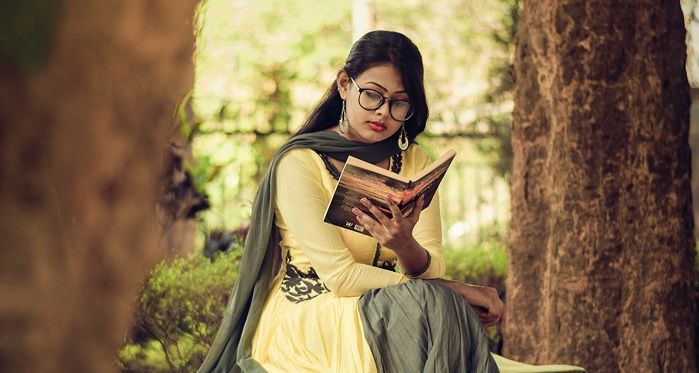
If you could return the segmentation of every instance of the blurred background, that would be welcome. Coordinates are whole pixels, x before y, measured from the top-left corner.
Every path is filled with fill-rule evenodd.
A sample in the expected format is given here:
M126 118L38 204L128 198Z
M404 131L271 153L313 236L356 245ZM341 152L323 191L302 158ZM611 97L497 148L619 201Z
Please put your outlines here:
M198 190L206 194L210 206L197 214L196 234L192 244L199 247L213 231L233 231L246 225L251 200L271 155L288 136L297 129L334 79L355 39L371 29L390 29L406 33L423 52L430 116L427 131L419 140L433 155L439 155L444 146L452 146L460 153L442 188L445 236L450 247L474 244L506 230L508 216L508 181L510 170L509 124L512 105L510 94L512 84L508 70L513 47L512 37L519 7L519 1L466 2L460 1L413 1L397 3L360 1L322 4L312 1L279 1L253 2L208 0L200 8L197 36L195 84L191 99L192 115L182 129L183 138L191 141L179 145L191 156L188 169Z
M448 277L496 287L506 298L504 282L507 271L507 239L511 166L512 61L515 31L521 6L520 0L409 0L398 2L360 0L335 2L267 0L259 1L203 0L198 7L195 20L196 47L194 89L178 104L177 126L171 140L159 215L165 234L168 259L160 263L145 280L139 294L135 320L119 356L123 371L190 371L199 365L214 335L235 276L255 192L273 153L300 125L334 79L353 42L368 30L387 29L399 31L411 38L422 51L430 113L426 132L417 139L434 158L449 146L459 154L440 187L444 237ZM688 33L688 73L692 87L691 143L695 150L699 145L699 47L699 9L696 1L682 1ZM502 349L502 337L491 327L490 340L493 351ZM692 184L695 194L699 185L696 175ZM699 208L695 198L695 217Z
M513 251L520 221L510 224L511 134L513 80L511 74L517 24L524 0L347 0L343 1L277 0L114 0L7 0L0 11L0 332L0 372L192 372L200 365L216 332L237 276L253 198L273 152L294 132L334 79L355 39L371 29L393 29L408 35L422 51L431 117L418 141L434 158L448 146L459 152L440 189L447 277L495 287L507 301L504 282L508 274L508 229L513 226L509 251ZM635 290L635 274L654 277L628 299L651 299L650 309L626 308L620 316L613 303L579 316L599 333L583 341L589 360L597 360L607 330L617 339L617 326L657 328L653 320L683 315L673 327L686 332L689 312L670 312L674 302L658 303L671 291L658 285L677 268L687 269L687 250L663 262L650 255L637 255L637 246L629 246L630 272L607 273L603 264L591 269L604 272L585 291L606 290L610 278ZM665 43L663 32L681 36L678 2L658 3L678 17L663 25L658 8L632 3L574 2L547 1L548 10L558 9L574 23L588 27L600 10L607 13L601 24L618 25L625 22L615 11L636 17L643 37L655 35L654 43ZM695 156L699 151L699 0L681 0L687 44L687 68L692 102L689 141ZM627 361L655 360L646 353L671 340L665 333L649 339L636 329L626 341L640 341L641 348L629 343L613 345ZM530 250L511 263L510 276L539 256L537 244L531 244ZM501 352L504 338L493 327L488 331L491 350ZM526 342L520 355L533 359L546 348ZM699 196L699 161L692 159L692 193ZM667 59L649 60L663 54L660 48L647 55L648 69L658 68ZM547 332L552 319L543 317L536 323L518 325ZM517 289L540 289L522 284L510 284L509 305L516 304ZM674 361L675 345L657 352L660 360ZM695 260L694 303L699 310L699 269ZM516 335L533 336L529 331L514 331L507 346L518 345ZM692 297L671 283L676 295L690 304ZM551 340L551 346L573 349L578 346ZM676 227L691 230L686 214ZM622 39L630 51L637 45L631 37ZM603 315L611 329L600 328L598 315ZM694 198L694 218L699 220L699 198ZM649 244L647 254L664 255ZM569 7L585 3L587 12ZM558 302L568 292L548 297ZM683 47L677 37L671 50ZM586 150L598 155L596 143ZM575 17L590 12L586 22ZM653 151L673 152L658 145ZM699 336L699 323L694 323L694 334Z
M510 135L513 84L511 72L515 30L522 3L518 0L414 0L398 2L363 1L321 2L304 0L262 1L205 0L200 3L196 17L195 85L178 107L178 126L170 144L170 162L160 206L169 259L159 263L141 289L134 326L119 356L123 371L189 371L198 365L210 344L235 276L255 192L274 151L295 131L331 83L355 39L375 28L401 31L416 43L423 55L430 114L426 132L417 139L434 158L448 146L459 152L440 189L448 277L497 287L503 297L507 263L507 232L509 221L509 193L512 158ZM699 146L699 64L695 49L690 48L688 72L692 86L692 143ZM696 1L682 1L691 47L699 37L699 9ZM489 330L492 350L501 351L502 337L494 330Z
M273 153L299 126L336 77L354 41L370 29L389 29L405 33L422 51L430 115L426 132L416 139L434 159L448 146L459 152L440 188L445 247L450 277L495 286L503 293L506 270L506 237L509 218L509 181L511 170L510 126L512 107L510 66L514 45L513 38L520 7L520 0L468 1L463 0L386 2L368 1L319 2L315 1L253 1L204 0L198 7L196 19L195 87L178 108L178 127L171 143L171 161L160 213L165 228L169 260L164 261L152 273L140 295L140 307L131 339L119 355L127 371L190 369L200 360L218 325L216 319L231 288L248 223L252 201ZM204 305L182 308L198 294L216 294ZM501 340L493 329L493 347L497 350Z

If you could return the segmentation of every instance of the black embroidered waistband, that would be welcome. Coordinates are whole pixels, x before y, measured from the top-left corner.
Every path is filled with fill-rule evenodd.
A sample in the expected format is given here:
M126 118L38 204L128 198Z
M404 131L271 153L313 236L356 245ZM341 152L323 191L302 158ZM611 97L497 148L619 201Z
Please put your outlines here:
M286 298L293 303L298 303L315 298L320 295L330 291L325 284L321 281L314 268L310 267L306 273L291 263L291 255L287 253L286 264L286 269L284 277L281 284L281 289L285 294ZM388 261L379 261L376 266L385 270L395 271L396 263L395 259Z

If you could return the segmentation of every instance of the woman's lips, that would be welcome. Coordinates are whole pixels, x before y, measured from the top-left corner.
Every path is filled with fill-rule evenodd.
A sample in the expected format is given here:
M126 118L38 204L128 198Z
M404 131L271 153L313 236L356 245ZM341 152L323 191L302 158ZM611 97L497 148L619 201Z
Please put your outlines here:
M386 125L380 122L368 122L372 130L377 132L381 132L385 130L386 130Z

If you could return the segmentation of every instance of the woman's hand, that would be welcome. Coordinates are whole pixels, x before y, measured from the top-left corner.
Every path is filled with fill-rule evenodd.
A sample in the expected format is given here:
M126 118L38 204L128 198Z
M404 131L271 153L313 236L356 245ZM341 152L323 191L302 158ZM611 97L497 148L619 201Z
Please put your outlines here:
M478 313L481 320L486 328L495 325L499 328L504 327L506 320L505 304L500 300L496 289L488 287L480 287L487 293L485 297L489 297L490 301L490 305L486 307L482 307L474 304L473 307Z
M386 202L393 216L389 218L366 198L360 200L370 211L371 215L365 213L360 209L355 206L352 210L356 217L357 221L383 246L393 249L399 249L415 243L412 235L412 231L418 220L424 204L424 195L419 197L410 215L404 217L402 213L393 200L388 197Z
M438 281L443 283L452 288L466 300L478 314L479 318L486 328L496 325L500 328L504 327L506 320L505 306L499 297L496 289L489 287L466 284L462 282L456 281L439 279Z

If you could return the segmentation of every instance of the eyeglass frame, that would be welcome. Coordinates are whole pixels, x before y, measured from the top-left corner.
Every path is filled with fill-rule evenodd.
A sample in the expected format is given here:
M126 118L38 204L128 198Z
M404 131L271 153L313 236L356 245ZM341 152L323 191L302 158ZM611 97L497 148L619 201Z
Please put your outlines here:
M373 111L379 109L387 100L389 104L389 115L395 120L399 122L406 122L413 116L415 111L412 102L408 100L393 99L383 95L382 93L374 89L368 88L360 88L352 77L350 75L350 79L354 85L357 89L359 93L357 100L358 104L365 110L369 111ZM364 107L361 103L360 99L362 92L367 91L371 91L376 92L381 98L379 105L371 109ZM406 102L410 105L409 107L410 111L408 116L402 120L396 119L393 115L392 111L393 103L397 101Z

